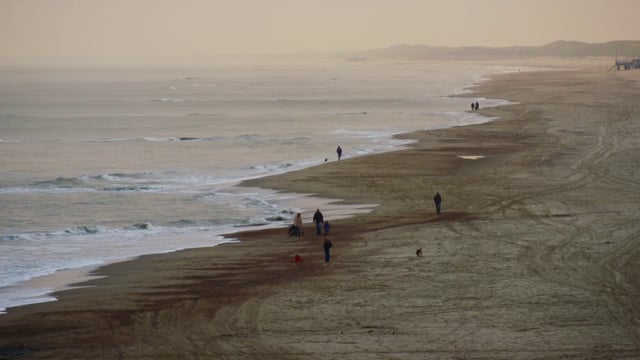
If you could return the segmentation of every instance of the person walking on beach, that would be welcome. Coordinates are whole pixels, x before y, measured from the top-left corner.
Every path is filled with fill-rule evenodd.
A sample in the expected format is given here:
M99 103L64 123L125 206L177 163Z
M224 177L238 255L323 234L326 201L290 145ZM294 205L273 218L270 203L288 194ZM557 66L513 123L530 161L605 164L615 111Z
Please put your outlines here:
M297 213L296 218L295 216L294 222L295 236L301 236L302 232L302 222L301 213Z
M330 261L330 250L332 246L332 244L331 240L325 237L323 245L325 257L325 264L328 264Z
M479 109L479 103L477 102L475 102L475 110L478 111Z
M342 155L342 149L340 145L339 144L336 150L338 156L338 160L340 160Z
M436 213L439 214L440 214L441 210L441 206L442 198L438 191L434 197L434 201L436 209Z
M313 219L313 221L316 225L316 229L317 235L321 235L322 225L324 221L323 215L318 208L317 210L314 214Z
M324 231L324 235L327 236L330 230L330 224L328 220L325 220L323 225Z
M475 104L473 101L471 104L471 111L473 112L475 109Z

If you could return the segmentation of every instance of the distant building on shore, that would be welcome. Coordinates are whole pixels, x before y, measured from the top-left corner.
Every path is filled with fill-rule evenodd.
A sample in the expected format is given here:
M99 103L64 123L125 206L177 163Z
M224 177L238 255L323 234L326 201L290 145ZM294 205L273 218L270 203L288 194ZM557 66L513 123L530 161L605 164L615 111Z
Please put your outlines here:
M640 58L635 58L637 59L625 60L620 60L616 59L615 64L612 68L615 67L617 71L622 70L640 69Z

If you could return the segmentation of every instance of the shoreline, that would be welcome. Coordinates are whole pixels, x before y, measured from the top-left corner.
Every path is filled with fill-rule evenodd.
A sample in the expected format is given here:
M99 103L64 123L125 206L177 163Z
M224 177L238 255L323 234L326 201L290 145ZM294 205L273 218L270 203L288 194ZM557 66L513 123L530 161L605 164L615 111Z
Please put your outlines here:
M0 355L12 349L33 358L97 356L108 357L158 357L192 353L197 357L302 358L309 356L360 358L393 354L407 358L437 357L512 358L634 358L640 346L634 315L638 313L637 232L637 156L633 155L638 143L631 135L636 127L640 75L578 71L559 74L509 74L480 85L479 92L523 100L516 105L480 110L500 120L478 125L411 133L404 136L420 140L409 149L361 157L242 183L295 192L314 193L351 202L367 201L382 204L370 213L332 222L334 253L331 266L323 267L319 238L308 234L298 239L282 238L281 229L237 233L242 243L142 257L134 261L106 266L100 271L111 276L88 282L96 287L62 292L62 301L13 309L0 322L2 336ZM444 214L435 216L431 199L435 189L444 194ZM301 265L288 261L298 252L306 259ZM460 155L482 155L481 160L460 159ZM426 256L418 259L413 252L421 245Z
M121 258L79 268L61 269L50 274L37 276L24 281L6 286L21 292L30 293L31 302L27 299L21 304L4 308L0 307L0 317L6 314L7 309L34 304L58 301L56 294L67 289L72 289L94 278L93 272L98 271L101 267L116 263L132 261L141 256L162 254L166 251L161 251ZM340 219L355 216L361 213L373 210L377 204L363 204L346 202L342 199L319 196L312 192L308 193L289 192L285 190L278 190L257 186L260 191L274 191L289 197L289 201L279 199L275 203L285 205L284 209L296 208L301 209L307 207L310 212L317 208L329 209L327 215ZM408 142L389 149L376 151L369 154L357 155L344 159L381 154L409 149L415 141L405 136L416 131L432 131L463 126L471 126L496 120L478 113L460 109L454 112L477 118L481 121L462 124L452 124L446 127L429 129L420 129L389 136L389 139L401 139ZM515 70L507 70L494 73L485 74L466 86L459 92L443 95L445 97L467 98L474 99L473 89L497 75L515 73ZM236 188L241 187L251 187L242 184L258 180L264 177L276 176L327 164L308 165L298 169L232 181L217 186ZM278 223L240 227L231 232L222 231L218 233L219 237L233 240L235 232L255 231L286 226ZM482 104L488 107L504 106L508 104L508 100L483 98L480 100L491 101L493 105ZM540 71L535 65L527 65L525 72ZM191 249L198 249L206 246L183 248L168 251L173 252ZM508 62L502 65L509 67L517 67ZM333 207L343 208L339 210L330 208ZM216 243L210 247L221 245ZM181 236L175 235L176 239Z
M29 294L21 304L4 308L0 307L0 319L9 310L19 307L58 301L57 297L62 292L84 287L93 279L99 279L107 275L94 275L100 273L102 267L120 263L126 263L134 261L142 256L151 256L183 251L196 250L204 248L212 248L236 241L235 234L256 231L262 231L266 229L285 229L286 225L274 222L270 224L238 227L232 232L221 232L216 235L208 235L225 239L213 245L208 246L181 248L169 251L144 254L77 268L65 269L58 270L51 274L38 276L6 287L14 291ZM333 199L314 196L314 194L282 193L282 197L275 203L285 205L286 209L292 208L301 209L303 205L307 207L307 212L311 212L316 208L323 208L327 219L343 219L372 211L376 204L343 204L340 199ZM173 235L178 241L185 235ZM240 186L237 181L234 186ZM198 236L197 233L190 236Z

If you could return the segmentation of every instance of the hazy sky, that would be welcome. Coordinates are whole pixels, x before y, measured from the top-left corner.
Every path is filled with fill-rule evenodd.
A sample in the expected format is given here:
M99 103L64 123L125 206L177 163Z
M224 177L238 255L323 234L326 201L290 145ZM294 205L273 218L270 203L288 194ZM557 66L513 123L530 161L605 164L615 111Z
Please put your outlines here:
M0 0L0 62L48 57L106 57L123 58L145 56L156 57L231 54L278 53L356 50L385 47L397 44L417 44L459 46L476 45L487 46L540 45L557 40L575 40L587 42L603 42L613 40L637 40L640 33L640 0Z

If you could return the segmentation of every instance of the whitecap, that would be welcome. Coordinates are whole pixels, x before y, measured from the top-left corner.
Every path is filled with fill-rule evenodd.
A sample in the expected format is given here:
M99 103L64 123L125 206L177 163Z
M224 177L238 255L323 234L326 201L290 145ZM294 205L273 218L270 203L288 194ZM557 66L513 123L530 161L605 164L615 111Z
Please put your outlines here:
M177 98L160 98L162 99L157 99L153 100L154 102L171 103L178 103L193 102L193 100Z

